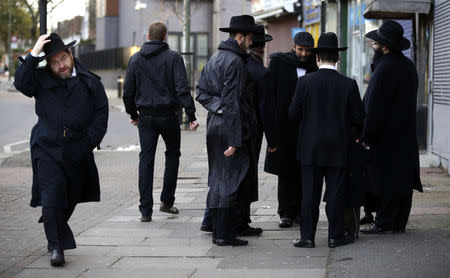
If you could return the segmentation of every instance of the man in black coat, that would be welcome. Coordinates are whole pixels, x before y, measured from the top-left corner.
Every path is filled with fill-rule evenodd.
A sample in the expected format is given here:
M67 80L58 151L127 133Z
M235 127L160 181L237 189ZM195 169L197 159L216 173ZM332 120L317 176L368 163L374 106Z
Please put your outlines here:
M179 211L174 205L180 153L180 125L178 119L178 112L180 105L184 107L189 120L191 130L195 130L198 126L195 115L195 109L183 60L180 54L170 49L166 42L167 36L167 28L163 22L154 22L149 27L148 37L150 41L143 44L141 50L130 58L125 81L123 99L127 113L131 116L131 124L138 126L141 151L139 155L139 185L141 221L146 222L151 221L153 202L152 190L153 186L154 164L156 149L159 135L161 135L166 145L165 155L166 159L163 186L160 199L160 211L177 215Z
M302 167L302 210L300 226L301 238L294 241L294 246L311 248L315 246L314 240L319 214L322 187L324 177L326 182L326 211L329 223L328 244L330 248L354 242L351 238L344 236L344 192L347 173L349 146L352 139L352 126L362 126L364 115L361 99L356 81L339 74L336 70L336 64L339 59L338 51L346 50L347 47L338 48L337 36L333 33L325 33L320 36L316 50L319 68L317 72L306 75L298 80L294 97L289 107L289 116L292 121L300 121L298 132L297 151L297 158L300 162Z
M234 228L235 208L243 206L242 202L248 202L247 198L241 196L250 196L250 184L251 176L250 172L251 162L250 137L255 134L256 122L256 115L253 100L253 91L249 86L250 81L248 75L246 64L246 51L251 44L255 25L254 18L248 15L232 16L229 28L220 28L221 31L230 33L230 37L219 44L218 50L209 60L205 66L197 83L197 100L208 110L207 123L207 144L209 171L208 176L209 190L207 200L207 206L214 216L213 231L213 243L221 246L228 245L247 245L247 241L237 239Z
M299 217L301 204L301 177L300 166L295 157L295 153L297 138L297 125L288 119L288 108L295 90L296 85L298 78L306 74L317 71L317 66L311 50L314 46L314 41L312 35L306 32L300 32L295 35L294 39L293 50L286 53L275 53L270 56L271 60L269 66L269 70L273 79L273 87L275 91L276 99L277 113L280 131L280 140L278 146L277 151L266 155L265 171L278 175L278 213L280 217L279 226L283 228L291 227L294 219Z
M368 227L360 230L361 232L370 234L387 232L404 233L411 207L413 188L423 192L420 180L420 173L418 147L416 136L416 110L418 83L418 77L416 69L412 61L404 56L402 50L410 48L410 43L403 35L403 29L400 24L389 19L377 30L367 33L366 37L373 40L375 44L379 44L383 54L370 80L364 100L366 115L362 137L362 141L371 147L373 154L374 176L377 194L380 199L380 206L377 211L375 223Z
M102 84L99 77L87 70L78 59L74 58L69 48L74 45L75 41L65 45L56 33L40 36L30 54L28 54L16 71L14 84L16 88L28 97L34 97L38 122L32 129L30 141L33 176L32 198L30 203L31 207L42 206L42 219L48 243L47 249L52 252L51 259L51 266L61 266L65 264L64 250L76 248L73 233L67 223L77 203L100 200L99 178L93 155L93 149L100 144L107 130L108 112L108 101ZM45 68L37 67L40 61L46 59L47 63ZM37 57L43 49L45 56Z
M251 166L249 170L250 174L250 183L249 196L242 196L249 201L243 203L243 207L239 209L238 220L236 231L238 235L248 236L251 235L258 235L262 233L262 229L250 227L247 223L250 223L250 203L258 200L258 166L259 156L262 144L263 132L266 137L268 147L267 151L273 153L276 149L278 143L279 129L279 124L277 120L276 99L273 90L273 83L270 72L263 66L263 59L265 48L265 44L273 39L272 36L265 34L264 25L257 25L252 40L252 45L248 48L247 67L250 81L253 83L255 91L255 98L254 103L257 117L256 134L251 136L250 151Z

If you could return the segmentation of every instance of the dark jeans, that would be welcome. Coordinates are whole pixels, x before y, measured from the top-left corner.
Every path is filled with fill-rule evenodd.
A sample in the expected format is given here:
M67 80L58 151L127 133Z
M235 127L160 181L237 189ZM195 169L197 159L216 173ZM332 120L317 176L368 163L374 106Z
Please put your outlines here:
M142 215L148 216L152 216L153 199L152 192L153 186L154 170L155 154L159 135L161 134L166 146L165 159L166 157L163 185L160 201L172 206L174 202L179 163L180 151L180 129L178 120L176 115L171 116L140 116L138 126L141 150L139 157L139 182L140 204L139 209Z
M76 248L75 240L72 232L67 222L71 216L74 210L75 206L74 205L67 209L52 207L42 207L42 216L44 227L45 232L48 243L48 250L60 249L61 250L72 249Z
M295 172L288 174L280 174L278 177L278 213L281 217L285 217L294 218L300 216L301 212L302 189L301 186L301 168L299 167L297 172Z
M323 178L325 178L326 186L326 190L325 194L327 197L326 212L329 225L328 232L329 238L337 239L342 237L344 232L344 181L348 170L336 168L326 167L302 166L302 191L303 195L302 204L302 212L300 224L301 238L308 240L314 240L319 216L319 208L321 197L323 182Z
M381 198L381 206L377 213L375 221L376 226L380 227L380 228L397 230L400 229L405 229L406 225L408 221L412 203L412 196L413 192L411 191L405 195L399 196L390 196L385 193Z

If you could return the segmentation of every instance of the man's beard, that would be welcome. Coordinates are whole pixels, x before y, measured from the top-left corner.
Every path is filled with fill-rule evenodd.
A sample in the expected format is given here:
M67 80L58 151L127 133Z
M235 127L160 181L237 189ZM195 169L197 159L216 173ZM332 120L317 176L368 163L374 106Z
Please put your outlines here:
M307 68L312 65L314 61L313 59L314 55L310 55L308 56L297 56L300 64L302 68Z
M383 52L382 52L381 48L377 48L379 49L374 49L374 53L372 61L372 64L374 64L383 56Z
M57 69L59 70L55 71L52 69L51 70L52 74L59 79L63 79L62 80L70 78L71 74L72 75L74 64L73 60L72 59L71 64L72 65L66 66L62 69Z
M239 44L238 44L240 48L243 52L245 52L249 49L249 45L246 44L246 40L245 39Z

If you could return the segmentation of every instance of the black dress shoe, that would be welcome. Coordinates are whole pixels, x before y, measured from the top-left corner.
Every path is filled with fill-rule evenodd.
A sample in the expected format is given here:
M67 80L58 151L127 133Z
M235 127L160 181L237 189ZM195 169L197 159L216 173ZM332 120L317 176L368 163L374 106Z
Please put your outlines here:
M248 244L248 241L236 238L231 240L217 239L215 240L215 244L217 244L219 246L244 246Z
M282 228L286 228L291 227L293 223L293 219L288 217L282 217L279 222L279 227Z
M212 225L201 225L201 226L200 230L206 232L212 232L213 230Z
M393 234L401 233L405 233L405 228L394 228L392 231Z
M248 226L247 228L239 232L237 232L237 235L242 236L259 236L263 231L263 229L258 227L259 228L255 228Z
M293 245L294 247L307 248L314 248L315 246L315 242L312 240L300 239L296 239L293 241Z
M360 225L371 224L374 222L374 218L372 214L365 214L365 215L360 221Z
M65 263L64 253L63 250L57 249L53 249L55 250L52 250L51 260L50 262L52 266L59 267L64 265Z
M354 239L347 236L343 236L345 237L338 239L334 239L330 238L328 242L328 244L329 248L333 248L344 245L350 244L354 242Z
M152 221L152 217L150 216L146 216L142 215L140 219L141 222L150 222Z
M361 232L367 234L382 234L392 232L392 230L391 229L387 229L379 227L374 224L373 224L368 227L360 229Z
M346 232L345 235L345 236L350 238L354 240L358 239L359 237L357 233Z

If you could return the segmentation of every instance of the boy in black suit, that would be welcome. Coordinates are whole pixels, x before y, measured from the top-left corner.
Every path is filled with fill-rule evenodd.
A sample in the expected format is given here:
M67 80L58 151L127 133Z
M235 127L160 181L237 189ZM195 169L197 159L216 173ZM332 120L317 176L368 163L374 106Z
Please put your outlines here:
M336 64L339 59L338 51L346 50L347 47L338 48L337 36L333 33L323 33L318 40L318 47L314 49L319 67L318 71L304 76L298 80L294 97L289 107L289 118L300 123L297 144L297 158L300 162L302 169L302 189L303 193L301 217L301 239L294 240L294 247L315 247L314 239L319 215L319 208L323 181L325 177L327 202L326 211L329 223L329 229L328 244L330 248L352 243L353 239L344 235L344 185L347 173L349 145L351 141L351 126L361 127L364 119L363 108L356 81L339 74L336 70Z

